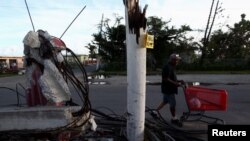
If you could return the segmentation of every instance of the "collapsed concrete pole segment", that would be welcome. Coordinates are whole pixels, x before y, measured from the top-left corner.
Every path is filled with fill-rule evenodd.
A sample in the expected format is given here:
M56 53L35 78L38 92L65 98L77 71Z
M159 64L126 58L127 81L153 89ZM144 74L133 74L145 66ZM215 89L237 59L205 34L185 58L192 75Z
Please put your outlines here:
M144 141L144 134L145 112L145 102L146 80L146 48L140 47L140 35L145 34L146 22L145 14L147 5L142 12L139 6L139 0L124 0L125 7L126 27L126 36L127 58L127 84L128 82L127 91L127 110L128 114L127 125L127 136L129 141Z

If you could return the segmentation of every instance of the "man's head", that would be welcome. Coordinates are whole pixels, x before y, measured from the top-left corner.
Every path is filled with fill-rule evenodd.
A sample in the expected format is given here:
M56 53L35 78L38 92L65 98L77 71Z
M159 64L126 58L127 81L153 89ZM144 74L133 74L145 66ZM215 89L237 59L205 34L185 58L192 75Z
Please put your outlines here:
M176 65L178 64L179 60L181 60L181 56L180 58L179 54L176 54L174 53L170 55L169 59L169 63L170 63L175 66Z

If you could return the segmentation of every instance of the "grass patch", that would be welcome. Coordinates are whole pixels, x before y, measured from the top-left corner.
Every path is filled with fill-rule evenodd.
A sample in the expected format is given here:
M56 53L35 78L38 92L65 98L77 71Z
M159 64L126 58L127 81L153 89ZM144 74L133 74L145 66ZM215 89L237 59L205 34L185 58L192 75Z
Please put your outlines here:
M0 77L8 77L17 75L17 73L0 73Z

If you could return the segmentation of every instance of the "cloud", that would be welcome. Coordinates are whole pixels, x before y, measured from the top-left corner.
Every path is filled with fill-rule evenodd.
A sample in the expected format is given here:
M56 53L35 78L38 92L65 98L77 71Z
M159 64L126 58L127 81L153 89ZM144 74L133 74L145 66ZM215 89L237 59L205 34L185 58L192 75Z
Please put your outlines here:
M84 48L93 38L91 35L98 32L97 25L101 22L102 14L104 14L104 18L108 18L114 21L114 13L124 17L125 13L123 2L122 0L88 0L84 1L80 0L45 0L41 1L27 0L36 30L41 29L47 30L52 35L59 37L65 30L82 8L86 5L86 9L82 13L71 26L62 38L68 47L79 54L88 54L88 50ZM146 16L155 16L160 17L165 21L172 19L170 25L178 26L186 24L194 28L204 29L206 25L208 14L211 4L211 0L155 0L140 0L140 5L142 8L147 4L149 5L147 11ZM28 31L33 29L32 28L24 1L16 0L1 0L0 3L0 55L13 55L22 56L22 40ZM246 0L220 0L223 2L222 7L226 10L222 12L226 17L216 20L216 23L226 23L231 24L240 21L240 14L244 13L248 14L250 11L249 7L246 3ZM225 18L229 15L229 19ZM247 20L249 16L247 15Z
M1 48L1 56L19 56L20 57L24 55L22 55L23 53L23 46L19 46L15 44L10 44L9 46L8 44L8 48Z
M0 19L0 27L1 25L0 32L1 32L0 39L1 43L0 44L0 56L7 56L11 55L18 56L23 56L23 47L22 40L28 31L32 30L32 26L25 6L19 7L13 6L15 2L11 1L13 3L8 5L4 9L0 10L1 16L6 18L4 19ZM36 30L41 29L47 30L50 34L55 36L60 37L65 30L79 12L83 7L85 5L77 5L72 5L72 1L66 0L64 2L64 4L68 3L67 8L60 7L60 4L55 7L42 7L47 6L52 4L51 1L47 1L32 3L32 0L29 4L33 22ZM85 48L81 50L78 48L84 46L84 42L90 42L91 34L85 31L92 31L89 29L94 29L92 25L88 25L91 18L87 17L85 20L83 16L84 15L84 11L76 20L68 30L65 34L63 38L66 38L67 42L66 43L68 46L73 48L79 53L88 53ZM19 11L19 14L14 12ZM11 8L8 11L7 8ZM60 3L61 1L56 0ZM92 24L95 22L90 22Z

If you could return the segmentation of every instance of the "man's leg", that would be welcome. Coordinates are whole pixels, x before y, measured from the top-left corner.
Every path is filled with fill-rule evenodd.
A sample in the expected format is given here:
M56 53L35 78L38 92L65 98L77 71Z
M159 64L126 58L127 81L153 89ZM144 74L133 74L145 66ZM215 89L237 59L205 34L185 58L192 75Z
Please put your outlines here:
M166 103L163 101L162 101L157 108L157 109L152 111L151 115L156 118L158 117L159 111L160 110L164 107L167 103Z
M156 110L158 111L162 109L167 103L163 101L159 104L159 105Z
M175 107L171 107L170 105L170 111L173 119L176 119L176 112Z
M176 114L176 103L175 94L171 94L173 95L169 95L169 98L170 110L172 117L173 120L176 120L177 119Z

